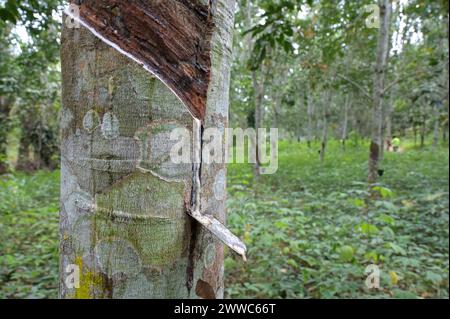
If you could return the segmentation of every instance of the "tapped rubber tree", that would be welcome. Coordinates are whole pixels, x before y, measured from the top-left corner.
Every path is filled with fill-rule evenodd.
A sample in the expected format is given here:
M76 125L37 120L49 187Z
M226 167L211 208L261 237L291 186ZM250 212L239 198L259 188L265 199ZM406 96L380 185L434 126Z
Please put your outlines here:
M88 0L73 1L62 34L63 106L61 116L62 143L60 241L60 293L62 298L223 298L223 245L213 234L190 216L193 205L206 216L225 222L226 172L225 161L210 164L174 163L171 152L179 141L194 154L196 146L190 143L198 122L203 130L214 127L223 132L228 123L228 99L234 11L234 0L151 0L141 1ZM172 139L177 128L190 133L187 139ZM201 178L201 187L195 182Z
M387 72L389 52L390 30L392 7L391 0L378 0L379 12L379 18L380 24L378 33L378 37L375 68L373 91L371 129L371 141L370 148L368 182L372 184L376 183L378 179L378 172L381 156L382 149L384 144L383 139L383 107L385 91L386 72Z

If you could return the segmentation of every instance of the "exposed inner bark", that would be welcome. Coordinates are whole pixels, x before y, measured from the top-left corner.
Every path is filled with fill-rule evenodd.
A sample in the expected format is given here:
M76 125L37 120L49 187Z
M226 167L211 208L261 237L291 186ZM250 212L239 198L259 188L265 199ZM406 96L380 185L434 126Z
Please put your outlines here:
M186 270L186 286L188 290L189 295L190 294L193 284L194 275L195 261L196 255L195 257L197 239L198 231L198 225L196 222L192 222L194 223L191 223L191 227L190 232L191 236L189 240L188 257L188 264Z
M210 5L201 4L199 0L179 0L149 1L137 0L133 1L111 0L69 0L72 4L79 5L80 19L83 24L106 42L143 65L160 79L176 94L189 110L194 117L203 121L205 114L207 95L210 79L211 60L210 59L211 41L213 25Z
M210 284L200 279L197 283L196 286L196 293L198 297L205 299L216 299L216 296L214 290Z

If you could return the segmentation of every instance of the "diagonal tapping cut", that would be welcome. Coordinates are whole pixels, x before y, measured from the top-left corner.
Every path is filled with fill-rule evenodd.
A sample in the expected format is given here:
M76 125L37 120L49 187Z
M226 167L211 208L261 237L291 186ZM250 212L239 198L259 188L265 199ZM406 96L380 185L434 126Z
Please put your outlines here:
M203 120L205 115L207 96L211 73L211 42L213 26L211 11L211 4L207 5L203 4L199 1L187 0L157 0L149 1L135 0L131 1L115 0L69 0L70 4L77 8L76 14L71 10L65 10L69 16L79 22L102 40L122 53L137 62L167 85L189 110L194 117Z

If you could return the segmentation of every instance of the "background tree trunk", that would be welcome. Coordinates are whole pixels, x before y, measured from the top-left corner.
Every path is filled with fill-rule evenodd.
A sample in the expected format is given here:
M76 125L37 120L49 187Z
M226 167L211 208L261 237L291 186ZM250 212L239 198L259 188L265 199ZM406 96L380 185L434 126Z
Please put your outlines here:
M254 143L256 151L256 162L253 168L255 180L259 180L258 179L260 175L260 170L261 166L259 153L260 153L258 142L259 137L258 130L260 128L262 128L263 120L263 113L262 106L264 97L265 87L265 78L264 65L261 65L260 78L259 80L256 71L252 71L252 78L254 94L255 106L255 118L254 129L256 130L255 141L251 141Z
M326 152L326 150L328 142L328 120L330 116L330 104L332 100L332 98L331 89L327 89L326 96L324 100L323 101L323 127L322 140L320 154L320 161L324 163Z
M417 126L415 122L413 125L414 144L414 146L417 146Z
M342 147L345 152L346 148L346 143L348 136L348 114L349 110L351 107L352 96L351 93L347 93L344 104L344 114L342 132Z
M420 103L420 104L421 124L419 132L420 136L420 148L424 148L425 147L425 143L427 132L427 115L428 111L427 104L428 103L425 99L418 103Z
M307 137L307 144L310 149L313 137L313 122L314 108L313 93L311 85L309 84L307 92L307 114L308 118Z
M391 0L379 0L380 14L380 27L378 39L376 64L374 81L372 119L372 129L370 150L369 163L369 169L368 180L370 184L376 183L378 176L378 171L381 147L383 146L382 138L383 124L383 103L385 83L385 79L388 59L390 22L391 12Z
M444 19L444 22L446 26L447 34L447 38L445 39L447 46L446 68L445 71L445 85L446 91L445 98L444 111L446 119L442 129L443 130L442 137L443 142L447 142L447 135L449 128L449 98L450 98L449 94L450 90L449 85L450 85L449 78L449 62L450 64L449 57L449 44L448 40L450 35L449 30L449 13L447 12Z
M395 90L393 90L390 97L388 104L386 108L386 139L389 141L391 141L393 137L392 126L392 114L394 110L395 92Z
M439 142L440 128L440 111L439 107L436 102L434 106L434 125L433 142L433 146L434 148L438 147Z
M15 169L19 171L26 171L30 172L36 170L38 165L31 156L32 152L31 148L32 144L31 136L33 133L33 115L36 116L35 114L31 114L28 112L20 114L19 116L21 124L21 134L19 142L18 156L16 165Z
M170 141L170 133L176 128L186 128L192 133L193 120L189 112L167 87L137 64L106 45L86 30L63 28L62 49L63 102L61 125L62 134L60 252L60 294L65 298L223 298L223 245L185 213L190 205L193 174L191 164L173 164L170 159L170 149L178 141ZM205 127L217 127L223 129L228 125L229 79L234 4L233 0L212 1L214 24L211 55L212 66ZM213 215L225 223L226 169L224 164L202 164L202 212ZM66 285L71 267L80 270L80 286L76 287Z
M9 98L5 96L0 96L0 175L5 173L8 171L7 156L7 141L10 125L10 119L9 114L13 105L13 99Z

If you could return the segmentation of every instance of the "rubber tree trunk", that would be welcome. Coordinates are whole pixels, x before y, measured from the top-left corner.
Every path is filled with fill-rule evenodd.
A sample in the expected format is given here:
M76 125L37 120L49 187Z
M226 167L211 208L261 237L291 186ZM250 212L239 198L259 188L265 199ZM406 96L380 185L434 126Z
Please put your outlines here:
M15 169L19 171L33 171L38 168L38 163L35 159L31 157L31 154L35 155L36 152L32 152L31 148L32 144L32 140L31 137L33 133L34 127L33 119L33 115L31 112L23 114L20 115L21 135L19 143L18 153L18 157Z
M3 84L0 88L0 175L7 173L9 170L9 165L7 161L7 146L8 135L10 132L11 125L10 112L15 102L14 95L9 93L9 90L3 91ZM12 28L10 24L5 24L0 30L0 34L1 38L0 43L0 54L1 58L0 65L2 72L0 75L2 77L7 75L12 77L12 74L8 74L9 72L8 66L12 66L13 55L11 52L12 50L8 44L10 39L11 30ZM2 84L4 82L2 78Z
M258 142L259 137L258 134L258 129L262 128L263 120L263 111L262 107L264 96L265 89L264 68L265 67L261 66L260 78L259 80L256 71L252 71L252 80L254 93L255 105L255 121L254 128L256 131L255 140L251 142L255 145L256 153L256 162L253 166L254 176L255 182L258 182L260 174L261 165L259 153L260 153Z
M169 140L174 128L187 128L192 134L193 118L185 107L166 86L136 63L109 47L85 29L64 28L62 34L63 107L61 117L62 144L60 240L60 295L64 298L223 298L223 246L216 238L186 214L186 209L190 203L193 175L192 164L172 164L169 151L176 141ZM224 130L228 123L229 85L234 9L234 0L218 0L211 3L214 22L211 47L211 75L204 128L215 127ZM213 215L225 223L226 171L224 163L202 164L202 213ZM79 271L79 285L74 275Z
M352 98L352 94L350 93L349 92L346 96L344 106L344 114L342 132L342 148L345 152L346 148L346 143L348 136L348 116L349 110L351 107Z
M393 137L392 122L392 114L394 110L394 104L396 92L396 90L392 90L392 93L388 104L386 110L386 139L387 141L391 141Z
M380 26L378 38L377 51L376 65L375 69L372 112L372 119L371 121L372 127L369 163L369 167L368 182L371 184L376 183L378 176L378 171L381 149L383 146L382 136L383 128L383 104L386 72L388 62L390 20L391 14L391 0L379 0L380 14Z
M450 87L449 76L449 45L447 41L447 49L446 70L446 83L445 87L446 87L445 109L445 111L447 120L445 125L443 128L443 142L447 142L447 135L449 128L449 104L450 100L449 92L450 90L449 85ZM449 30L449 15L448 12L444 20L446 25L447 31L447 39L448 39L450 35Z
M446 57L444 80L445 88L444 107L443 112L446 116L447 120L442 127L442 142L446 142L447 140L449 105L449 59L448 52L449 52L448 48L449 26L449 16L447 11L443 19L447 35L447 37L441 42L443 47L447 46L447 59ZM435 127L434 129L435 133L434 142L434 146L437 147L439 143L439 131L441 124L440 122L441 112L436 104L435 107Z
M424 118L421 124L420 133L420 148L424 148L425 146L425 142L427 130L426 122L425 118Z
M344 151L346 150L346 142L348 138L348 116L349 110L351 106L353 95L351 91L347 91L345 98L344 107L344 113L342 129L342 142L341 140L343 152ZM349 72L350 65L353 58L353 52L350 46L347 50L346 54L345 65L345 76L348 76Z
M382 120L382 122L381 141L379 159L379 163L381 163L384 161L386 138L386 108L387 108L385 104L386 104L386 100L384 98L383 100Z
M433 143L433 147L436 148L437 148L439 144L440 126L440 111L439 107L435 102L434 109L434 116Z
M281 107L282 95L278 93L279 94L276 93L272 95L274 97L274 101L272 101L273 105L272 104L273 107L272 112L273 110L272 124L271 122L272 128L278 128L279 124L279 118L281 114Z
M414 146L417 146L417 125L414 121L413 128L414 142Z
M320 155L320 162L324 162L326 154L326 151L328 143L328 133L329 129L328 124L331 110L330 109L330 104L332 100L331 89L327 89L326 96L323 102L324 102L323 107L323 129L321 146Z
M307 113L308 119L307 138L307 142L308 148L311 148L311 145L313 137L313 124L314 106L312 86L309 83L307 93Z
M264 67L261 63L259 73L257 69L252 71L252 79L254 102L254 127L256 131L256 134L250 142L256 150L256 161L253 165L254 182L257 183L259 179L261 165L259 157L258 140L258 128L262 128L262 121L263 117L262 106L265 88L264 77ZM246 28L251 28L252 26L254 14L254 3L251 1L247 1L246 4L245 20L244 20ZM245 39L247 52L244 57L249 60L252 59L252 53L255 40L250 32ZM258 73L260 74L258 79Z
M428 128L427 127L427 115L429 111L429 108L427 104L428 102L424 100L420 103L421 115L421 124L419 132L420 136L420 148L424 148L425 146L425 142Z
M5 173L9 170L9 166L7 163L7 139L9 131L10 125L10 119L9 114L11 110L13 103L13 99L4 96L0 96L0 175Z

